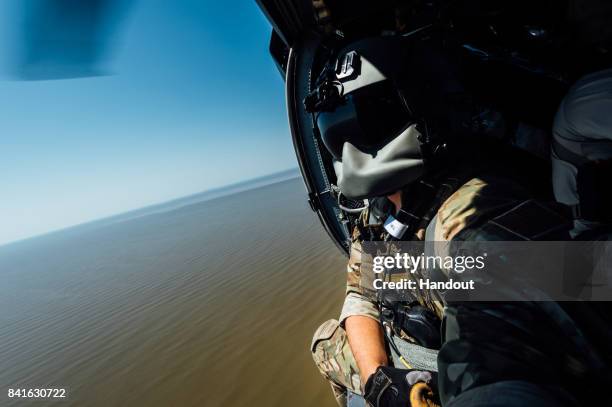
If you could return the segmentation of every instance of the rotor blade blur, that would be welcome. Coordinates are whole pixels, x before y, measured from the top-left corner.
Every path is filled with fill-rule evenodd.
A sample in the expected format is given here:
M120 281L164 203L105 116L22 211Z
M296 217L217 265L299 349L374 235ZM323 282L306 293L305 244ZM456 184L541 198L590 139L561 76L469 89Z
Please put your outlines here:
M61 79L105 75L109 73L106 65L116 32L126 15L132 0L20 0L17 11L20 15L21 24L17 29L16 37L18 42L14 49L14 76L21 80L38 80Z

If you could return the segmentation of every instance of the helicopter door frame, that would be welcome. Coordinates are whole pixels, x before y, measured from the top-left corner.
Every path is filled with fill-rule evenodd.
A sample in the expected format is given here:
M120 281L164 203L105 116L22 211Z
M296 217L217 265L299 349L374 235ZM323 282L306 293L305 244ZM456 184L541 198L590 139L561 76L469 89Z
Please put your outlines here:
M287 65L285 82L286 90L286 102L290 127L295 151L304 183L308 193L308 201L312 210L316 212L325 230L340 250L348 256L350 234L347 223L340 220L342 215L328 177L321 152L322 145L315 135L311 114L306 112L303 101L311 89L311 82L316 77L313 73L312 69L321 41L314 35L307 35L302 38L301 42L294 44L289 53Z

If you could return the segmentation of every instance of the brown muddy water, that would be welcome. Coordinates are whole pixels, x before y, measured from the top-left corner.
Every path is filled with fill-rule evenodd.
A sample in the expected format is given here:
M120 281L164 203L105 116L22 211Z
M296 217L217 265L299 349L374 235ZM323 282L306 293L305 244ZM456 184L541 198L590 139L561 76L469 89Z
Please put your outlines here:
M80 227L0 247L0 405L129 406L334 406L329 389L312 364L309 348L312 333L320 322L338 315L343 296L345 260L322 229L315 215L308 209L301 180L294 179L223 197L123 220ZM7 389L13 387L67 387L68 399L57 403L8 400Z

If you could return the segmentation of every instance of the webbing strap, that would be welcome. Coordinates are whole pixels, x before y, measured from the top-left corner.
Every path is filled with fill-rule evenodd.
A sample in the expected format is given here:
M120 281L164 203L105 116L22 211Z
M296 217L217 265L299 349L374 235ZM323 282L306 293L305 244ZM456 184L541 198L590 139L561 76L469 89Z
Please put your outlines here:
M403 365L399 356L403 356L413 369L422 370L426 370L436 372L438 371L437 360L438 351L433 349L426 348L402 339L393 334L392 339L401 355L396 355L396 352L392 352L393 361L396 367L402 367Z

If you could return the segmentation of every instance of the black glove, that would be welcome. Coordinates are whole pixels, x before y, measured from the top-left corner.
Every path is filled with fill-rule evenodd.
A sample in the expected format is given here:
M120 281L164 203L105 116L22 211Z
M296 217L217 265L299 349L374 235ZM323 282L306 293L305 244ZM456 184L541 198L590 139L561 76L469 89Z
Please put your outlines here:
M368 379L364 388L364 397L371 407L421 407L425 406L430 407L439 406L436 386L437 378L436 373L427 371L398 369L391 367L380 366Z

